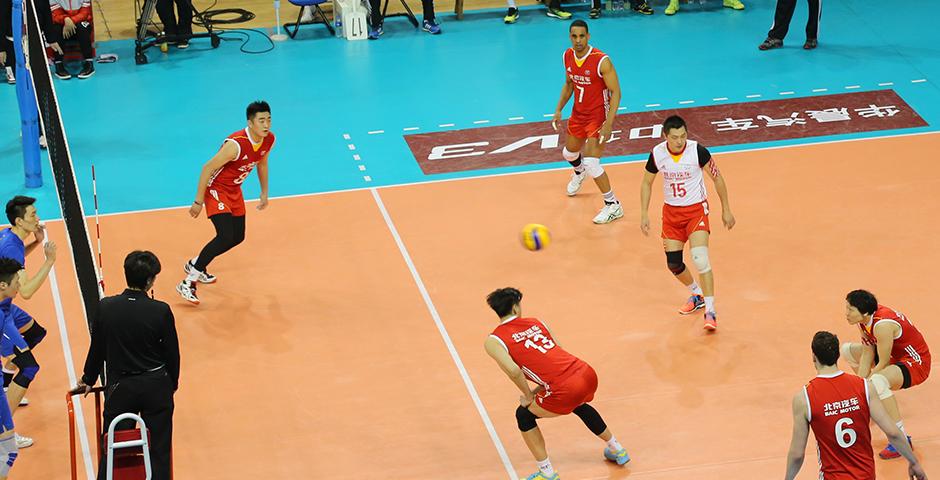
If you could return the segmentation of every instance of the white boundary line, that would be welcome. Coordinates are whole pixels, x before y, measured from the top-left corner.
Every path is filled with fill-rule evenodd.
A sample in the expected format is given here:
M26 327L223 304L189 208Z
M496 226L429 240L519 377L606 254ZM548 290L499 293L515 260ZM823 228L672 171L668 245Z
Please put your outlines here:
M59 328L60 336L70 387L77 384L77 380L65 318L54 266L50 270L48 277L53 298L55 311ZM84 461L86 473L88 480L93 480L96 476L92 465L92 461L81 400L74 402L74 409L76 425Z
M376 188L369 188L371 193L400 252L421 294L428 309L469 393L500 457L510 479L514 480L518 478L514 468L480 398L464 365L451 339L407 250Z
M376 188L390 188L458 181L517 175L550 171L570 170L571 166L560 166L562 167L470 176L463 177L409 182L385 185L378 187L358 187L317 192L270 197L271 200L301 198L340 193L354 192ZM940 131L926 131L900 134L861 138L835 140L763 147L728 150L716 153L725 155L757 151L782 149L851 142L929 135L938 135ZM101 214L100 217L114 216L176 210L188 209L189 205L182 206L164 207L149 209L143 209ZM646 158L613 162L604 162L605 165L615 165L644 162ZM62 222L61 218L46 220L46 222ZM248 199L245 201L255 201L258 199ZM93 218L92 215L85 218Z

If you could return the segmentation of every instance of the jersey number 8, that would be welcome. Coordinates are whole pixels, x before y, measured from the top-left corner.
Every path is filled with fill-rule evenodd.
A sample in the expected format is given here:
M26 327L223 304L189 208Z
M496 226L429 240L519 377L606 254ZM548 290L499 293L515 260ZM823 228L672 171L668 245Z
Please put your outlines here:
M555 346L554 342L546 337L540 334L535 334L531 339L527 339L524 344L526 348L533 348L539 350L542 354L546 353Z
M855 444L857 437L855 430L847 427L843 428L844 425L853 425L853 420L849 418L842 418L835 424L835 437L840 447L844 448L848 448Z

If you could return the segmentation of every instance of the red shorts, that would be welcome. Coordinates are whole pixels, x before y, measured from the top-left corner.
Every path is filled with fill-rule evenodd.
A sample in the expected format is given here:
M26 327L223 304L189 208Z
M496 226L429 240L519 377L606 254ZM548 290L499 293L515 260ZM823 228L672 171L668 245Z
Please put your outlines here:
M547 389L536 396L536 401L539 406L550 412L561 415L568 414L579 406L592 400L596 391L598 384L596 372L586 362L574 368L570 375L554 383Z
M701 231L710 232L707 200L703 202L687 206L678 207L664 204L662 212L662 238L686 242L691 234L696 231Z
M245 216L246 210L243 195L241 188L229 188L207 187L204 199L204 204L207 217L228 212L234 216Z
M893 362L901 368L904 379L902 385L902 389L904 389L921 384L928 378L931 367L931 358L929 354L921 357L920 363L911 357L905 357Z
M585 114L573 112L567 123L568 134L573 137L583 139L598 138L600 130L606 120L606 111L599 109L592 113Z

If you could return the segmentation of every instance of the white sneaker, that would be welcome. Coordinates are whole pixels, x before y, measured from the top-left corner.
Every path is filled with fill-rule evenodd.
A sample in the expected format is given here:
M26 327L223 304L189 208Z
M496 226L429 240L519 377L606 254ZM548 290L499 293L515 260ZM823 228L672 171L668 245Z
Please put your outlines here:
M303 11L300 22L312 22L314 19L314 9L308 5L307 7L303 7Z
M606 224L623 217L624 213L620 203L610 204L605 203L604 207L600 211L597 216L594 217L593 222L596 224Z
M198 305L200 302L196 294L196 288L194 284L192 284L186 280L184 280L177 285L176 290L184 300L186 300L191 303Z
M199 283L208 284L215 283L217 279L214 275L212 275L207 272L200 272L197 280ZM184 265L184 271L188 276L194 271L196 271L194 266L191 260Z
M33 445L34 443L33 439L29 437L22 436L15 432L15 440L18 448L21 449L27 448Z
M13 70L10 66L5 68L6 73L6 77L7 83L12 85L16 83L16 81Z
M580 174L576 172L572 174L571 178L567 185L567 196L575 196L580 189L586 177L586 172L582 171Z

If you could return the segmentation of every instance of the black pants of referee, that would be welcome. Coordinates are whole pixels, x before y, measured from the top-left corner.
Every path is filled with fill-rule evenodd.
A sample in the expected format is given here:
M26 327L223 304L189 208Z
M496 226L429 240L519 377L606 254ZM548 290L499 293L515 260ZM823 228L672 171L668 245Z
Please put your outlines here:
M172 419L174 407L172 382L164 368L156 371L124 377L107 387L105 400L103 429L106 432L112 420L122 413L135 413L142 417L150 434L150 453L152 472L152 480L171 480ZM99 467L98 480L106 480L107 459L102 457ZM134 421L120 422L115 430L134 428ZM104 449L107 455L106 442Z
M783 40L786 36L788 32L790 23L796 6L797 0L778 0L775 14L774 23L768 34L769 38ZM821 13L820 0L808 0L809 12L806 28L806 38L813 40L817 39L819 22Z
M94 56L91 38L91 26L89 22L80 22L75 25L75 30L71 37L65 39L64 32L64 24L52 24L47 32L50 43L61 43L67 40L76 40L79 44L82 54L84 60L89 61L94 60ZM63 62L63 54L55 53L54 57L56 62Z

